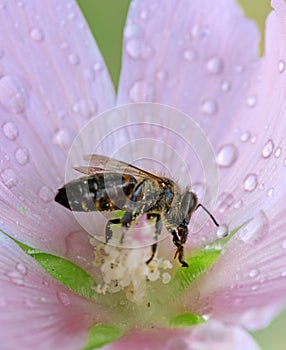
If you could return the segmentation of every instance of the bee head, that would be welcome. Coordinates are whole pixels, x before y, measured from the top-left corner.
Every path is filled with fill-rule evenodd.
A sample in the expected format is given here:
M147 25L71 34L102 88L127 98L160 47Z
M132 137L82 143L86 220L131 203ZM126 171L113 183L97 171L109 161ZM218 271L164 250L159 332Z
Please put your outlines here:
M192 214L196 209L198 204L198 200L197 196L194 192L188 191L184 194L182 201L182 207L183 211L185 214L185 218L188 223L190 219Z

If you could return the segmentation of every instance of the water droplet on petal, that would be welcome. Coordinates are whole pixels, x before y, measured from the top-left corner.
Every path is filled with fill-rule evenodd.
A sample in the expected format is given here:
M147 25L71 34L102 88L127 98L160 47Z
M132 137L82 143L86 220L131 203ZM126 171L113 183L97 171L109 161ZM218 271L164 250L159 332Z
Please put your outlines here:
M22 274L17 271L11 271L6 274L7 276L10 280L10 281L18 286L23 286L24 284L24 282Z
M225 224L223 224L219 226L216 232L217 237L219 238L223 238L228 236L229 234L229 230L227 225Z
M193 61L196 60L197 56L197 54L194 50L188 49L190 50L185 50L184 52L184 56L185 60L189 61Z
M222 213L229 209L232 205L234 201L234 198L232 194L226 192L222 192L219 196L217 202L217 206L218 210Z
M142 80L135 82L131 87L129 91L129 96L133 102L152 102L154 99L155 90L152 84Z
M9 139L11 140L15 140L17 137L19 133L17 126L13 123L12 122L8 122L4 124L2 128L5 136Z
M126 38L141 37L143 34L144 33L143 28L135 24L129 24L125 27L124 31L124 35Z
M279 73L283 73L285 70L285 62L282 60L280 60L278 66Z
M147 45L141 40L137 38L133 38L129 40L128 40L126 44L126 50L130 57L134 59L142 59L146 60L150 58L151 57L153 53L153 49L148 45Z
M209 31L210 31L208 27L204 25L200 26L201 25L196 25L191 28L191 35L196 38L202 38L206 37L209 33Z
M68 60L70 64L75 65L79 64L80 60L78 56L77 55L72 53L73 54L69 54L68 56Z
M275 154L274 154L276 158L279 158L282 152L282 151L281 147L278 147L275 152Z
M20 165L24 165L28 163L29 159L29 151L25 148L18 148L15 153L15 157L17 161Z
M229 167L234 164L238 157L238 150L236 146L232 144L225 144L227 145L223 145L218 152L217 157L217 162L220 167Z
M272 197L274 194L274 188L270 188L268 191L268 193L267 193L269 197Z
M142 10L140 13L140 18L143 20L147 20L149 16L149 14L147 10Z
M240 139L242 142L246 142L249 141L249 140L251 136L250 132L249 131L245 131L241 136Z
M51 202L53 200L54 194L52 190L48 187L44 185L39 189L38 194L40 198L43 202Z
M214 115L218 110L218 106L215 100L209 99L203 101L202 106L201 108L203 113L207 115Z
M69 148L71 145L76 135L76 133L69 129L65 128L60 130L56 133L54 138L53 141L64 148Z
M11 76L3 76L0 80L0 102L8 111L16 114L23 113L26 109L28 105L29 101L29 96L27 88L22 79L16 76Z
M257 186L258 182L258 179L256 174L252 173L245 178L244 183L244 187L246 191L251 192L255 190Z
M3 170L2 170L0 175L3 182L8 188L11 188L16 185L17 181L16 180L16 176L14 170L8 168Z
M156 78L161 81L163 81L167 80L168 76L168 74L166 70L160 69L158 70L157 70L156 74Z
M220 58L216 57L212 57L212 58L208 60L206 67L209 72L213 74L218 74L222 72L223 68L224 67L223 62Z
M237 209L241 208L243 204L243 202L241 199L239 200L234 204L234 208Z
M22 263L18 263L16 264L16 268L22 275L26 275L28 272L28 270L26 266Z
M250 269L249 276L249 277L254 278L258 276L259 275L259 271L256 269L252 269L251 271Z
M58 298L58 299L62 305L67 306L70 304L70 298L66 293L62 292L58 292L56 293Z
M263 158L267 158L270 157L274 149L274 144L272 140L268 140L264 146L262 152L262 154Z
M252 95L254 96L249 96L247 99L247 106L252 107L254 107L256 105L257 101L257 100L256 96Z
M73 111L78 114L86 118L90 118L96 113L97 107L94 103L89 100L85 100L84 99L77 101L73 106Z
M102 71L103 70L103 66L101 62L96 62L93 66L94 71L97 72Z
M261 210L248 223L239 230L237 235L239 239L240 239L246 243L248 243L253 244L258 243L264 239L267 235L269 230L269 221L264 211Z
M30 36L32 39L33 40L39 42L44 40L44 34L42 30L38 28L33 28L30 32Z
M221 84L221 90L225 92L229 91L231 87L231 84L229 82L225 81L224 80Z

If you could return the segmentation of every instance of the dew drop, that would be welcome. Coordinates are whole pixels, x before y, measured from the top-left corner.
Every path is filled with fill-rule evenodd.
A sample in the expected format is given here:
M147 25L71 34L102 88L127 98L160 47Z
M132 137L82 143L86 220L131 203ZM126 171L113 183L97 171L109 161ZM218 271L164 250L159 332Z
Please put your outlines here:
M8 76L3 76L0 80L0 102L9 112L17 114L22 113L26 110L29 102L29 96L27 88L22 79L16 76L12 76L6 75Z
M211 57L213 58L209 59L206 65L207 71L213 74L218 74L222 72L224 66L223 62L220 58L216 57Z
M259 275L259 271L256 269L252 269L251 271L250 269L249 275L248 273L249 277L254 278L258 276Z
M237 159L238 157L238 150L236 146L232 144L226 144L222 146L218 152L217 157L217 162L220 167L229 167L233 165Z
M250 140L251 135L249 131L245 131L241 136L240 139L242 142L246 142Z
M234 201L234 198L232 194L226 192L222 192L219 196L218 198L217 205L218 210L222 213L229 209L232 205Z
M286 239L284 239L282 243L283 250L284 249L286 249Z
M276 158L279 158L282 152L282 151L281 147L278 147L275 152L275 154L274 154Z
M67 306L70 304L70 298L66 293L62 292L57 292L57 295L58 299L62 305Z
M221 84L221 90L225 92L229 91L231 87L231 84L229 82L225 81L224 80Z
M38 194L40 198L42 201L47 203L52 201L54 196L54 194L52 190L48 187L44 185L39 189Z
M168 76L168 74L166 70L160 69L158 70L157 70L156 74L156 78L161 81L163 81L167 80Z
M240 239L246 243L248 243L253 244L258 243L264 239L267 235L269 230L269 221L264 211L260 210L257 214L257 215L252 218L248 223L239 230L237 235L239 239Z
M219 238L223 238L228 236L229 234L229 230L227 225L225 224L223 224L219 226L216 232L217 237Z
M20 165L24 165L28 163L29 159L29 151L25 148L18 148L15 153L15 157L17 161Z
M283 73L285 70L285 62L282 60L280 60L278 66L279 73Z
M193 50L189 49L190 50L185 50L183 56L184 54L184 59L188 61L195 61L197 57L197 53Z
M95 64L94 62L93 69L95 72L99 72L103 70L103 64L100 62L96 62Z
M2 128L5 136L9 139L11 140L15 140L17 137L19 133L17 126L14 123L10 122L6 122L3 126Z
M252 173L245 178L244 183L244 187L246 191L251 192L255 190L257 186L258 182L258 179L256 174Z
M143 20L147 20L149 16L149 14L147 10L142 10L140 13L140 18Z
M131 87L129 91L129 96L133 102L150 102L154 100L154 96L155 92L153 85L143 80L142 80L135 82Z
M196 38L202 38L206 37L209 33L209 28L207 26L201 25L196 25L192 27L190 33L191 31L191 35Z
M21 273L17 271L12 271L7 273L7 277L9 278L11 282L19 286L23 286L24 284L24 282L23 277Z
M28 272L28 270L26 266L22 263L17 263L16 266L17 271L19 271L22 275L26 275Z
M234 208L236 209L240 209L242 207L243 203L243 202L241 199L239 200L234 204Z
M268 191L268 193L267 193L269 197L273 197L274 193L274 188L270 188Z
M73 111L78 114L86 118L90 118L96 113L97 107L94 103L89 100L82 99L82 100L77 101L73 106Z
M124 35L126 38L141 37L144 33L143 29L139 26L135 24L129 24L125 27L124 31Z
M71 145L76 135L72 130L66 128L59 130L55 135L53 141L63 148L69 148Z
M257 102L257 100L256 96L253 95L248 97L246 102L248 107L252 107L251 108L255 106Z
M44 34L42 30L38 28L33 28L30 32L30 37L35 41L40 42L44 40Z
M73 54L69 54L68 56L68 60L71 65L78 65L80 61L79 57L75 54L71 53Z
M3 170L2 170L0 175L1 175L2 180L5 185L9 188L11 188L16 185L17 181L16 180L16 176L14 170L8 168Z
M126 50L130 57L134 59L141 59L145 60L149 59L152 55L153 53L153 49L148 45L147 45L141 40L137 38L133 38L129 40L128 40L126 44Z
M262 152L262 157L265 158L269 158L271 155L274 149L274 144L272 140L268 140L264 146Z
M215 100L209 99L203 101L202 106L201 108L203 113L207 115L214 115L218 110L218 106Z

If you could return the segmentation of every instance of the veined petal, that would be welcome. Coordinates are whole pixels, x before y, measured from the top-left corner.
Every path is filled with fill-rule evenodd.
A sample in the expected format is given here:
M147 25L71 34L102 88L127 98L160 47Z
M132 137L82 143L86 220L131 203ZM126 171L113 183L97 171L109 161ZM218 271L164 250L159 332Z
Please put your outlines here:
M136 332L127 335L113 344L108 345L103 348L105 350L117 350L129 348L135 348L139 350L149 350L154 349L163 350L175 350L179 349L190 350L205 350L209 349L220 350L227 350L231 349L238 350L242 349L253 350L258 350L259 348L253 339L244 331L241 328L229 325L224 325L216 321L210 321L206 323L195 327L189 330L168 330L162 329L151 332L140 333Z
M1 161L0 172L0 193L1 227L11 234L17 235L18 239L25 240L31 245L63 255L69 249L65 240L67 235L79 229L71 215L52 201L58 188L63 185L66 158L69 147L80 128L93 116L114 104L114 92L111 81L99 51L80 11L75 3L62 0L58 1L52 0L46 3L14 1L8 2L1 8L0 32L1 39L0 74L0 157Z
M32 258L24 254L22 250L11 240L0 232L0 296L0 302L1 312L0 317L1 347L7 349L19 349L23 350L38 347L42 349L70 349L81 348L86 344L89 327L99 321L104 321L102 308L95 303L78 296L68 290L62 285L49 276Z

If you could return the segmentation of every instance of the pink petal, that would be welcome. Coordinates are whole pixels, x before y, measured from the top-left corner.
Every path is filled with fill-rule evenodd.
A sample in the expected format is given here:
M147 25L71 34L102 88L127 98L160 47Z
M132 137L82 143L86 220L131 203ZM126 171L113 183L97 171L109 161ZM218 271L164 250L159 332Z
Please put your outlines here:
M1 123L0 136L0 157L1 161L0 174L0 193L1 227L6 231L31 244L40 248L62 254L69 250L69 234L73 236L80 229L71 214L52 200L58 188L63 185L66 157L74 137L82 126L93 116L114 105L114 92L111 81L100 53L76 3L54 0L47 2L7 2L1 10L1 15L0 102Z
M103 313L100 307L93 302L88 301L74 294L52 278L31 258L23 253L17 245L4 235L0 233L0 271L0 296L0 336L2 349L30 349L34 347L44 349L69 349L82 348L87 341L88 328L96 322L103 321Z
M211 321L204 324L191 328L188 330L169 330L163 329L146 332L135 332L127 335L113 344L108 345L103 348L105 350L117 350L129 348L139 350L152 350L150 349L163 350L205 350L209 349L218 350L230 350L228 349L238 350L242 349L249 350L257 350L259 349L254 340L245 332L241 328L229 325L223 325L216 321Z

